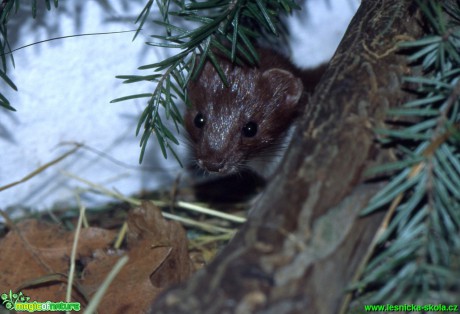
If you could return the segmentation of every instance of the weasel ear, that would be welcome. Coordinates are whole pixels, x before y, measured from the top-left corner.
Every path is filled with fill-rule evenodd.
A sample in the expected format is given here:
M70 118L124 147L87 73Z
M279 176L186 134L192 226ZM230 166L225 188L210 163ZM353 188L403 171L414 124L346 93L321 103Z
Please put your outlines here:
M283 97L287 105L292 106L296 106L302 95L304 88L301 80L292 73L288 71L282 69L276 68L271 69L267 70L262 74L262 78L268 81L274 97Z

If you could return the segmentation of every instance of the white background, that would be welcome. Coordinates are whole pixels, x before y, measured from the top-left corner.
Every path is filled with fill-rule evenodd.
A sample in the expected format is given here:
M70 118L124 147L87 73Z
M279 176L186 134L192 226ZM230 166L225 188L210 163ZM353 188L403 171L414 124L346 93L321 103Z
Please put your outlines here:
M171 156L165 162L158 148L155 138L151 137L142 165L138 165L140 137L135 138L135 130L139 116L144 108L145 100L110 103L112 99L132 94L153 92L154 86L146 83L124 84L114 76L125 74L148 74L149 72L136 70L141 65L153 63L164 58L167 52L145 45L152 33L160 34L162 29L155 29L151 24L145 26L141 35L133 42L133 33L78 37L56 40L32 46L14 52L15 68L9 67L9 75L20 90L15 93L0 80L0 89L7 97L18 112L9 112L0 108L0 186L19 180L39 167L56 158L73 147L64 142L78 142L109 155L124 164L117 164L91 150L83 149L24 183L0 192L0 209L13 208L17 206L43 209L59 203L65 204L74 200L75 189L86 185L65 175L67 172L127 195L145 190L168 187L178 174L184 172ZM12 49L42 40L75 34L132 30L136 28L134 21L147 1L110 1L111 9L107 8L102 1L61 1L59 7L48 12L42 5L38 7L38 19L32 20L29 5L23 4L18 15L12 17L9 24L9 38ZM289 19L288 24L292 34L291 45L293 61L300 66L312 66L323 62L331 57L360 1L358 0L310 0L307 7ZM85 201L88 205L94 201L93 194L87 194ZM184 157L184 149L180 147L179 152Z

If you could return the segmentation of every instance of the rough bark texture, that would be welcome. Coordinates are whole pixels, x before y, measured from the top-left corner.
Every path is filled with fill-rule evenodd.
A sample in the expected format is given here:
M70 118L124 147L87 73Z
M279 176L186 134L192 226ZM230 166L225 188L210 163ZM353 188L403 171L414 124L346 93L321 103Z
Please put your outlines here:
M168 291L153 305L151 313L338 313L345 296L345 289L350 282L382 219L381 213L360 219L359 213L379 186L364 183L363 171L371 164L378 162L384 154L375 143L372 128L382 125L386 110L407 100L408 95L401 91L401 76L410 73L403 56L395 54L397 42L419 36L420 30L415 15L414 1L389 0L385 1L364 0L310 102L288 152L279 175L274 178L246 224L233 240L211 264L180 287Z

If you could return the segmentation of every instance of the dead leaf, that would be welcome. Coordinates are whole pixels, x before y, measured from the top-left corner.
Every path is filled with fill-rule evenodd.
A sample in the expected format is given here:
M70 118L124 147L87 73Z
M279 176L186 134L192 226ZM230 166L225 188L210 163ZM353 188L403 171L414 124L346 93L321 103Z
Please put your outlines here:
M84 295L92 297L115 264L123 254L129 255L129 261L118 274L106 292L98 308L98 313L140 313L147 310L157 294L169 286L188 278L193 269L188 253L188 241L184 230L179 223L164 220L159 209L150 203L144 202L141 207L133 209L128 216L127 246L124 250L116 250L109 248L117 232L98 228L82 228L78 246L77 264L84 267L82 272L77 274L74 285L79 286ZM59 226L34 220L28 220L20 223L0 241L0 293L5 293L27 283L35 282L32 286L20 290L33 301L41 302L48 301L59 302L65 300L66 283L69 266L69 260L75 232L62 230ZM80 294L74 293L72 301L81 302L82 310L86 302ZM37 285L37 277L44 282Z
M172 221L167 221L163 218L159 209L150 203L144 202L141 207L133 209L129 214L128 221L127 247L126 252L129 257L129 261L117 276L110 286L98 308L99 313L140 313L147 310L157 294L170 285L188 278L193 269L188 253L188 241L184 230L180 224ZM105 254L101 253L85 268L83 285L92 288L91 293L95 293L99 285L121 256L117 254Z
M5 293L10 290L17 291L18 288L26 286L20 290L25 295L38 302L47 301L59 302L65 300L66 283L69 266L69 260L74 238L74 233L63 229L56 225L35 220L26 220L17 224L0 242L0 249L2 253L0 257L0 293ZM81 230L78 248L78 258L90 257L95 248L107 248L115 237L115 232L96 228L87 228ZM84 303L83 297L76 292L74 301Z

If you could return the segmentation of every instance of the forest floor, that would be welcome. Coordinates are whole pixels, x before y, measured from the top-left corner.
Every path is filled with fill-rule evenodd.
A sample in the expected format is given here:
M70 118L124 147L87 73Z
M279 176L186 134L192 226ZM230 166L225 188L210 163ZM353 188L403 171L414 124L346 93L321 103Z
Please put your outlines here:
M3 306L8 309L17 309L21 302L31 304L50 302L56 306L77 306L81 309L96 306L98 313L145 312L157 295L165 289L186 279L196 271L207 265L235 233L245 220L250 201L263 187L263 181L251 174L230 177L222 177L185 187L180 184L167 190L143 193L130 198L94 185L90 187L92 191L114 197L113 203L87 209L82 205L72 208L55 208L45 212L24 214L19 218L11 219L5 211L0 212L5 220L0 225L0 291Z

